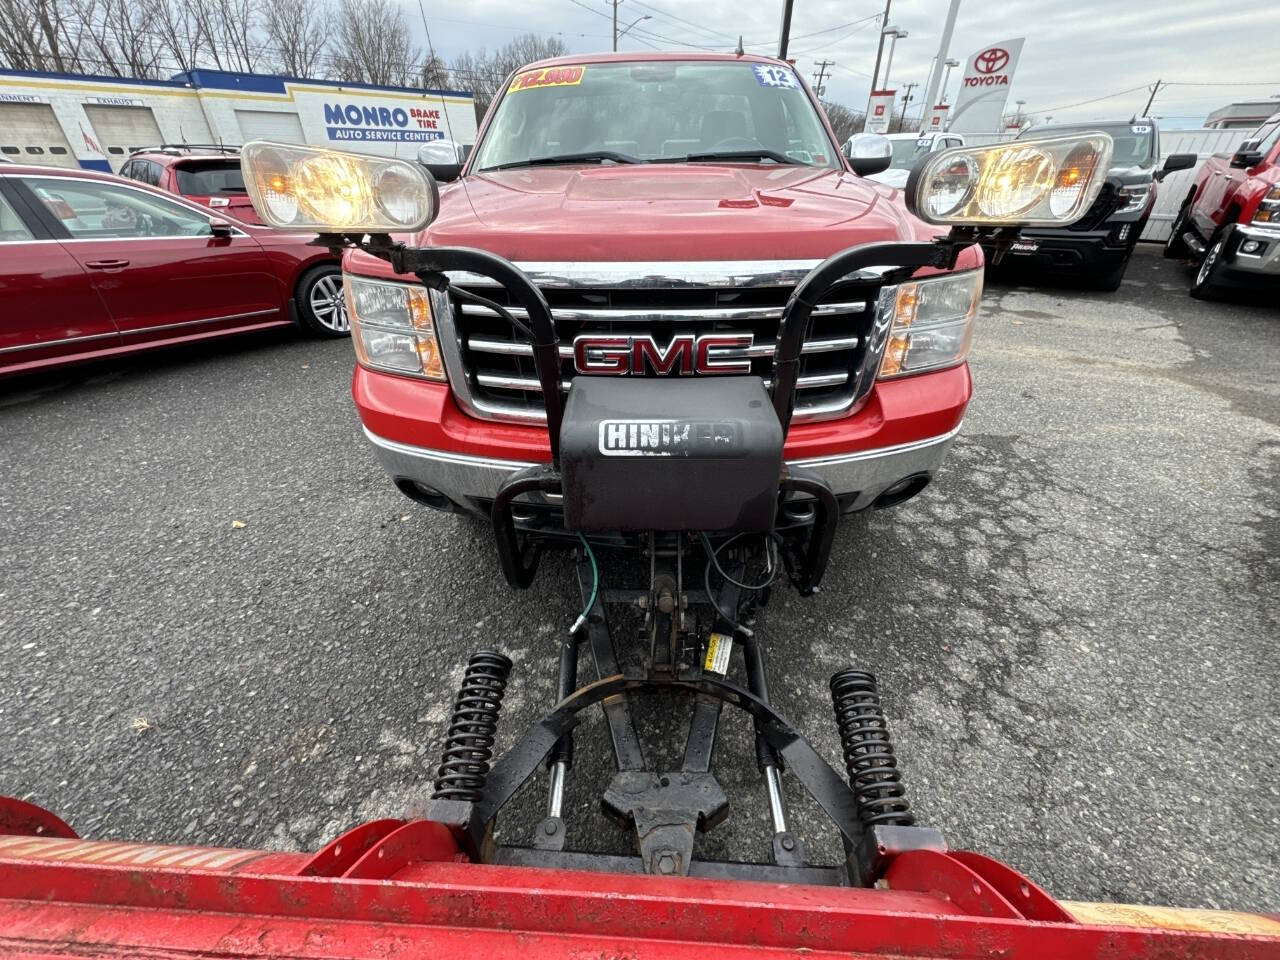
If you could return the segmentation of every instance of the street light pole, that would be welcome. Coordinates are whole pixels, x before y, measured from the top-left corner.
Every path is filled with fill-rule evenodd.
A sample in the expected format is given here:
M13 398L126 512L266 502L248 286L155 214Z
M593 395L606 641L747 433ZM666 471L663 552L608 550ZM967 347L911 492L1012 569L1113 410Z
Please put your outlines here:
M949 81L950 70L954 67L959 66L959 61L956 59L947 59L945 62L945 72L943 76L942 89L938 104L946 103L947 99L947 88Z
M786 61L788 49L793 7L793 0L784 0L782 20L780 32L780 38L778 59Z
M936 105L940 76L940 71L948 55L951 40L959 10L960 0L951 0L934 65L930 72L923 102L924 111L929 111Z
M891 0L886 0L885 9L881 22L882 29L880 34L871 87L873 94L878 88L878 81L883 50L884 37L888 22Z
M890 27L883 31L883 35L892 37L889 53L885 66L882 89L888 89L892 61L896 47L896 40L899 38L906 38L908 35L907 31L901 30L896 27Z
M617 41L627 34L634 26L641 22L653 18L649 15L644 15L639 17L620 31L616 33L614 40L614 50L617 51Z

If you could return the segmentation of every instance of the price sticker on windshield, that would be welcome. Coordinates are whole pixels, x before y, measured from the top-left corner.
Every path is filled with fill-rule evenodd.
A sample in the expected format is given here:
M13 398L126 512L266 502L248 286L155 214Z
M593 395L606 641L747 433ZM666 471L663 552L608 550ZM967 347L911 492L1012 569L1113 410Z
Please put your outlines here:
M512 80L507 93L513 93L525 90L547 87L580 85L585 73L585 66L565 66L531 70L518 75Z
M1147 124L1131 124L1129 128L1131 133L1137 135L1149 134L1152 130L1151 126Z
M798 89L799 85L795 75L790 69L764 64L754 64L753 69L757 80L760 86L768 88L789 89Z

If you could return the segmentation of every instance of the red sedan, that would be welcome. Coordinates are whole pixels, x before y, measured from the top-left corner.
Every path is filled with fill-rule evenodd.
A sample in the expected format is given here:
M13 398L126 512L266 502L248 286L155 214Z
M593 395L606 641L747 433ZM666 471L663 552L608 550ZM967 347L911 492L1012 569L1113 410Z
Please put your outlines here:
M0 376L294 323L319 336L344 336L349 333L338 262L324 249L309 245L307 237L288 234L236 220L142 184L95 172L14 165L0 166Z

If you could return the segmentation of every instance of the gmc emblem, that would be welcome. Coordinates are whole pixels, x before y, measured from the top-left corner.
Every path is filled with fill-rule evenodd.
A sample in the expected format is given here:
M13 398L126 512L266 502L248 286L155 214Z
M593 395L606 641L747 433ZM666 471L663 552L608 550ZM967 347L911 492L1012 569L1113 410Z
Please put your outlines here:
M747 374L751 372L751 359L740 355L725 357L726 350L739 355L753 344L753 334L678 334L662 349L651 336L580 335L574 339L574 358L576 371L583 374L617 376L647 376L650 372L660 375L675 373L681 376L700 375Z

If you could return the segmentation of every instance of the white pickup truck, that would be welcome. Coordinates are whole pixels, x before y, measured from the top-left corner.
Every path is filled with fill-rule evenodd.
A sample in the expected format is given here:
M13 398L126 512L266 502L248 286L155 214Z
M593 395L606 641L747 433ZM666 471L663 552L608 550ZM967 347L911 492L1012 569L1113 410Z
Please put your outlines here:
M910 171L923 155L941 150L966 145L962 135L934 131L925 133L901 133L887 135L893 150L891 163L889 168L880 173L871 175L869 179L899 188L905 187Z

